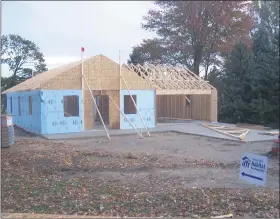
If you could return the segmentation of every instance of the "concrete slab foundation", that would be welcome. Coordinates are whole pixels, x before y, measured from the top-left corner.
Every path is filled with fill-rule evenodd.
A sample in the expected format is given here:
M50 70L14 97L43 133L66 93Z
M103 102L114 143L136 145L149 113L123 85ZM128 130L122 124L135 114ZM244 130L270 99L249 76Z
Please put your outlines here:
M277 138L277 136L273 136L258 134L267 132L267 130L258 130L250 129L250 131L247 135L242 141L215 131L205 127L201 125L206 123L202 121L188 121L186 122L159 123L155 128L149 129L149 133L171 132L175 132L183 134L187 134L208 137L220 139L227 140L242 142L246 143L264 141L271 141ZM58 134L44 135L41 136L45 138L51 140L72 139L83 138L106 137L106 133L103 127L101 126L96 129L77 133ZM139 137L134 130L121 130L113 129L109 131L110 136L129 135L135 135L138 139ZM233 126L236 126L232 124L214 123L218 125ZM145 129L144 129L138 131L142 132L144 137L147 136Z

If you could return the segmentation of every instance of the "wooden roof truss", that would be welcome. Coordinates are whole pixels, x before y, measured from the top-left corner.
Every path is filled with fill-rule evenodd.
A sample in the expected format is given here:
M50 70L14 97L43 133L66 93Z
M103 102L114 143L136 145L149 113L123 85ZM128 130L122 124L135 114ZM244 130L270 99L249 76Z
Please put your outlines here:
M215 88L198 76L185 67L180 67L176 66L176 67L169 65L160 65L146 64L142 65L138 64L136 65L131 64L122 66L136 73L141 77L145 79L158 91L167 91L158 93L161 94L167 94L167 93L171 94L188 93L188 92L198 94L210 94L212 89L216 89ZM171 90L174 92L167 92L168 90L171 91Z

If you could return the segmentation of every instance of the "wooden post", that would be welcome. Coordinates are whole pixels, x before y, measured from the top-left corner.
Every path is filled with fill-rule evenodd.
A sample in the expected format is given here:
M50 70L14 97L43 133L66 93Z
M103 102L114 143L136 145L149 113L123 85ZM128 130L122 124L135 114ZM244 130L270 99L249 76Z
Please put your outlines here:
M119 81L119 90L121 90L121 60L120 55L121 57L121 52L119 49L119 78L120 76Z
M155 123L154 124L156 128L157 125L157 101L156 90L154 90L154 114L155 118L154 119Z
M84 90L84 79L83 81L84 76L83 61L83 54L84 50L82 46L81 49L81 81L82 93L82 97L83 103L82 101L83 107L82 107L83 123L83 129L85 132L85 109L84 111L85 105L85 101L84 97L85 99Z

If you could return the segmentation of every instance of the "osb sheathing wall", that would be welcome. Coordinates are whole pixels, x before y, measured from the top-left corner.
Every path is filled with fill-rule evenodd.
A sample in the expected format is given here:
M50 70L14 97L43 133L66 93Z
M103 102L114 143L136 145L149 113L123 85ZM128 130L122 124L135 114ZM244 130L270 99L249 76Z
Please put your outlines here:
M211 92L211 103L210 114L211 112L210 117L210 121L213 122L217 122L218 120L218 106L217 91L216 89L212 89Z
M101 56L96 56L95 55L94 60L90 61L84 63L84 74L88 82L89 86L92 90L118 90L120 89L119 76L119 65L111 60L104 56L100 55ZM84 89L88 89L86 85Z
M190 95L190 102L188 105L186 100L185 95L157 95L157 117L165 117L174 118L189 119L200 120L211 121L215 121L215 113L211 113L211 106L215 111L214 106L216 104L211 104L211 95Z
M100 55L95 57L93 61L85 62L84 65L84 74L87 80L89 86L92 91L93 89L93 95L108 95L109 99L109 124L110 128L120 129L120 115L119 111L115 105L115 104L120 108L120 97L119 92L120 86L120 82L119 65L104 56ZM94 103L91 96L85 81L84 82L84 86L85 100L88 100L85 104L85 112L84 110L85 118L85 127L84 125L85 130L93 129L94 125L94 119L96 115L94 115L93 108ZM115 103L114 105L113 100Z
M109 99L109 124L110 128L119 129L120 127L120 113L115 104L120 108L120 93L119 95L120 84L119 65L115 63L109 59L101 55L95 57L93 61L89 61L84 63L84 74L87 80L89 86L92 91L94 96L99 95L108 95ZM85 101L84 106L85 130L89 130L94 128L94 119L96 115L94 115L93 108L94 104L86 83L84 80L84 95Z

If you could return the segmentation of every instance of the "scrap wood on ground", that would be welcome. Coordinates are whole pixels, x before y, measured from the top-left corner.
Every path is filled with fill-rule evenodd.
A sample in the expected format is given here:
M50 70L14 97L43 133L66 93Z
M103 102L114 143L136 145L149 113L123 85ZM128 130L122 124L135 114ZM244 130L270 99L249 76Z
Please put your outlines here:
M223 134L227 135L231 137L236 138L240 140L243 140L247 134L248 134L250 130L248 129L240 128L233 126L216 125L210 124L202 124L202 126L203 126L210 129Z

